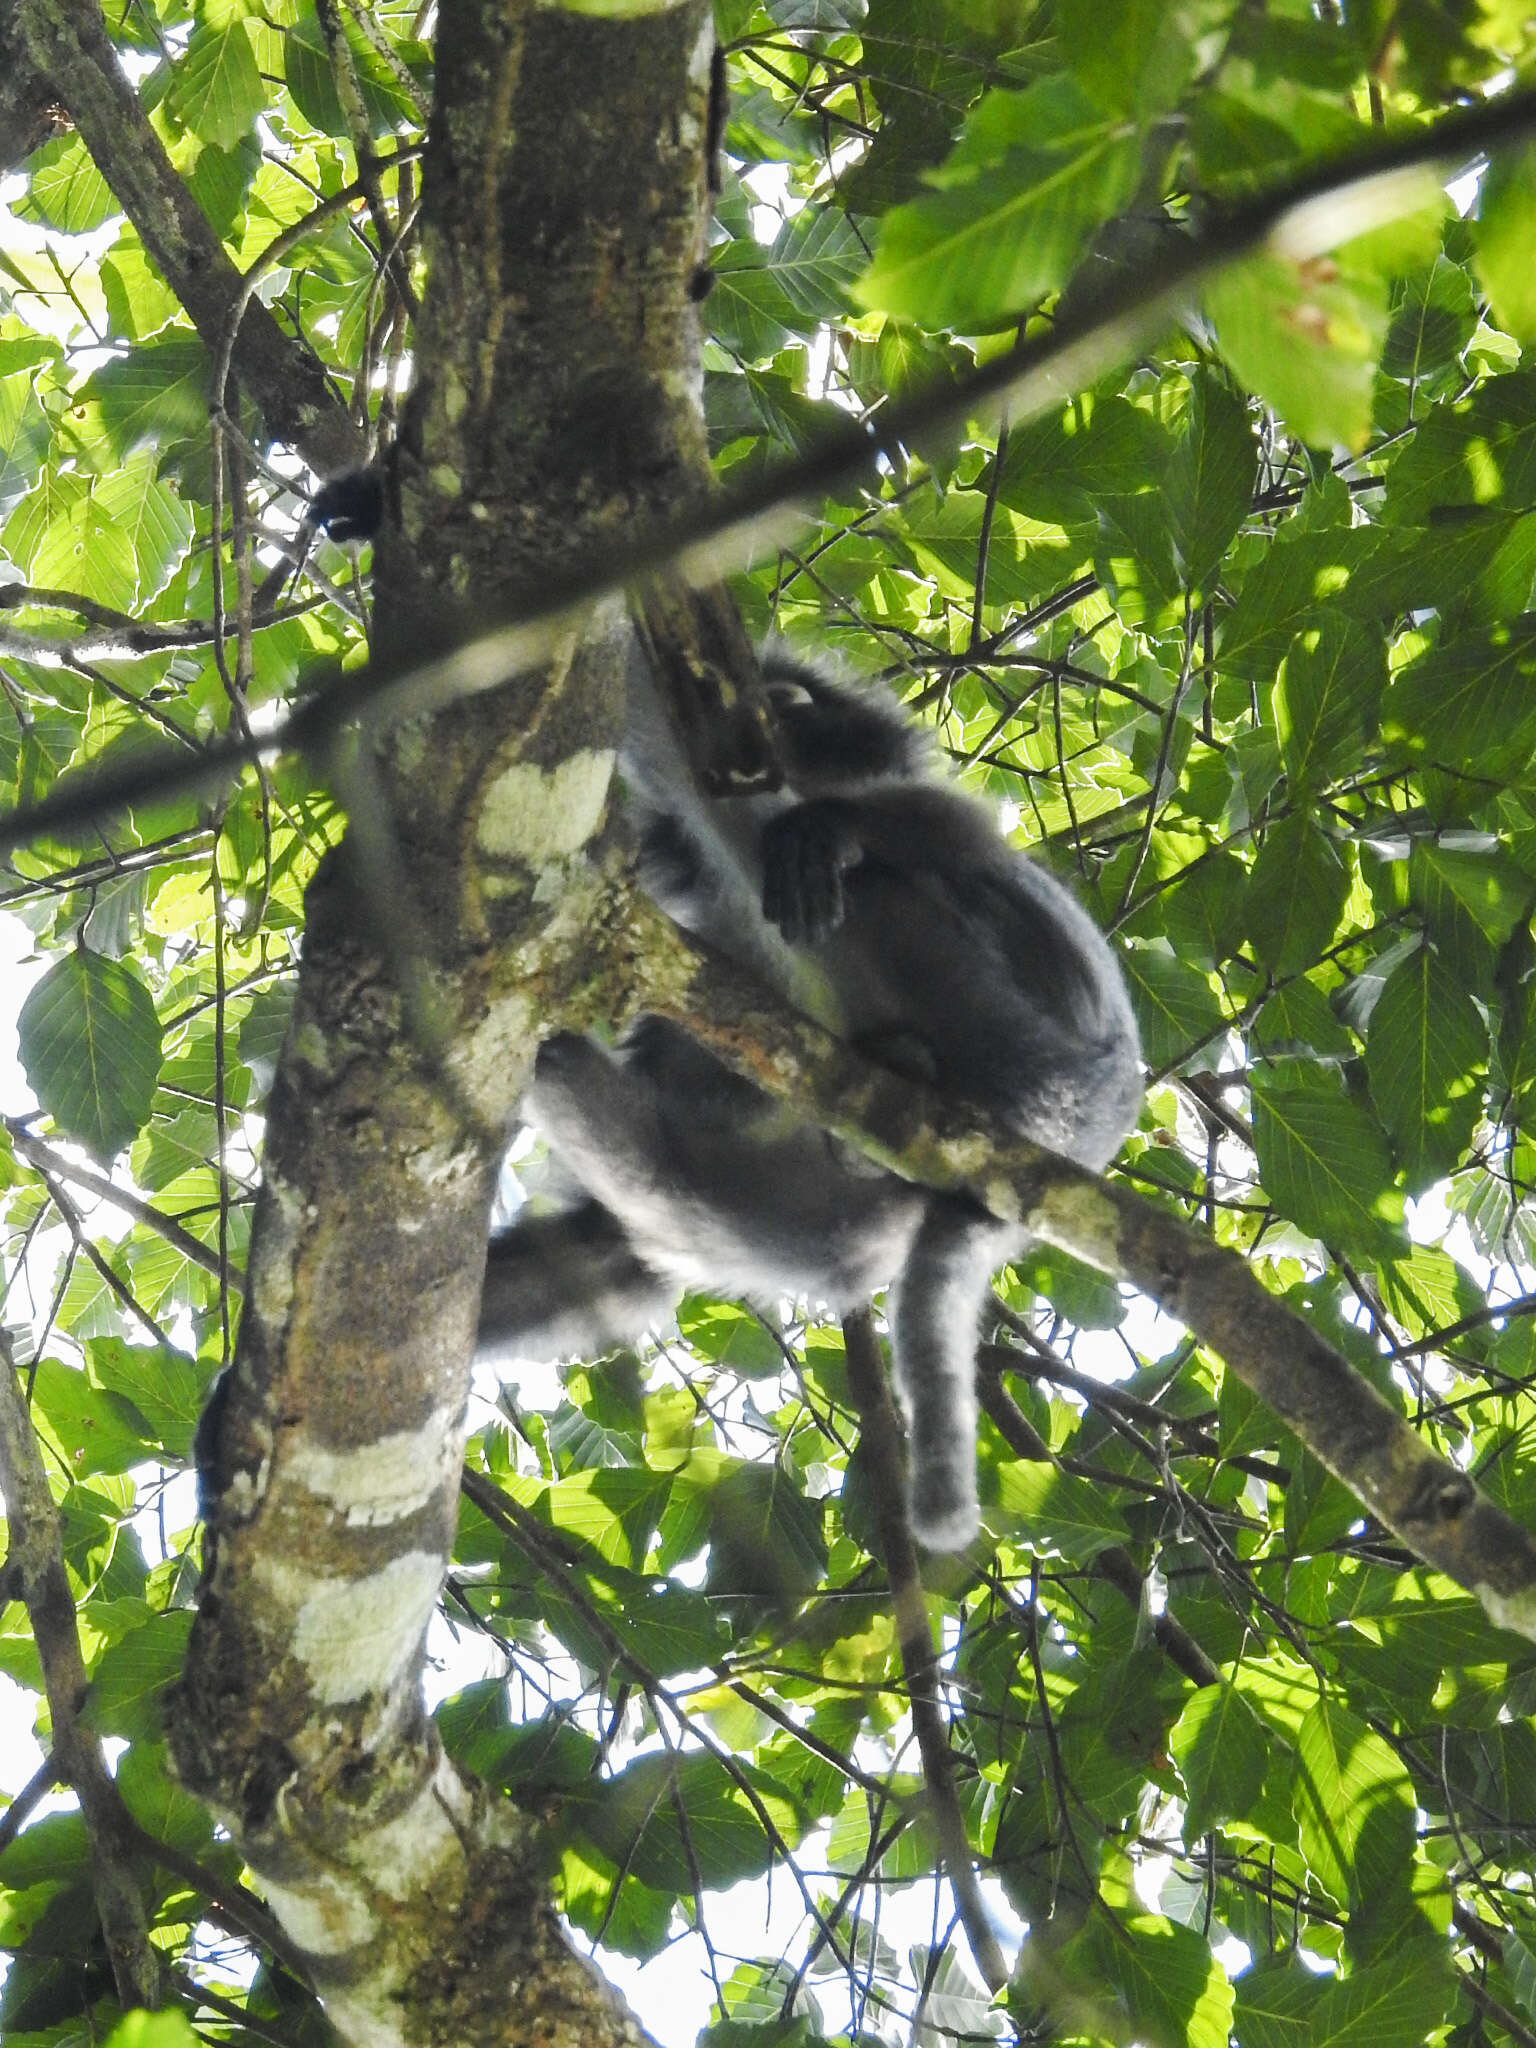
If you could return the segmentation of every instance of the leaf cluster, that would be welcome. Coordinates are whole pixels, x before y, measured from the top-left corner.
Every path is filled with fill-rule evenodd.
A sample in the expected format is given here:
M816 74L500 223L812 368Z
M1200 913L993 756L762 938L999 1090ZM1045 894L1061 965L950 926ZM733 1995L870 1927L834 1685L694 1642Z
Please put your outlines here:
M924 1570L962 1820L1003 1926L1031 1937L999 2002L972 1975L942 1878L876 1532L875 1493L837 1337L802 1302L770 1326L734 1304L696 1301L646 1354L524 1379L481 1407L442 1628L441 1734L454 1756L546 1818L559 1904L609 1954L697 1960L713 2048L978 2039L1499 2048L1536 2030L1532 1656L1461 1591L1412 1568L1340 1484L1177 1327L1063 1255L1038 1249L1001 1276L981 1441L982 1545ZM1035 416L883 447L867 487L819 505L803 537L737 580L753 628L891 680L1012 835L1069 878L1121 948L1151 1074L1145 1117L1118 1170L1235 1249L1518 1519L1536 1522L1536 1196L1536 417L1529 152L1315 256L1275 250L1224 272L1156 347ZM803 453L827 424L965 375L1084 301L1100 306L1242 197L1527 73L1535 56L1522 8L1119 0L720 0L731 91L704 360L710 446L726 487ZM307 882L342 821L315 764L294 758L217 805L172 798L12 857L0 893L36 963L19 1019L21 1062L40 1110L0 1138L0 1238L33 1415L54 1477L90 1686L87 1725L123 1747L116 1780L138 1823L208 1875L154 1874L155 1937L225 2001L198 2024L221 2038L317 2039L314 2008L270 1959L248 1985L237 1947L203 1918L238 1859L168 1777L157 1701L179 1666L196 1572L187 1471L203 1391L229 1351L267 1088L283 1029ZM0 803L31 802L67 770L169 733L192 749L293 696L317 662L360 658L365 599L349 559L326 543L238 643L242 592L275 570L302 496L238 389L223 394L238 443L209 436L209 351L74 134L31 158L0 309ZM292 0L151 0L112 21L152 122L226 250L375 430L391 431L407 330L312 11ZM0 2032L32 2048L112 2019L83 1824L65 1810L0 1829ZM429 60L412 6L380 4L346 30L405 263ZM0 1607L0 1669L48 1722L28 1617ZM764 1934L721 1895L749 1882L778 1904Z

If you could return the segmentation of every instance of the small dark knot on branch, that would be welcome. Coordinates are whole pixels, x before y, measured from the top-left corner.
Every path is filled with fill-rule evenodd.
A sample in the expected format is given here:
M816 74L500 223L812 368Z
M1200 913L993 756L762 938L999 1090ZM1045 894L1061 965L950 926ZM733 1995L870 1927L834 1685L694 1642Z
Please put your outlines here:
M1440 1472L1427 1474L1410 1508L1414 1518L1441 1524L1458 1521L1476 1499L1475 1489L1470 1479L1462 1475L1448 1476Z

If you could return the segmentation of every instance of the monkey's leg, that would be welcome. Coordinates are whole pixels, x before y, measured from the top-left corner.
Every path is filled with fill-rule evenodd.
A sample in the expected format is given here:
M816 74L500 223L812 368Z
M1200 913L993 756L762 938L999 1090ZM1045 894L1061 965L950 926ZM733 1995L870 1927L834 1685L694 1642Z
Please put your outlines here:
M655 1092L646 1076L588 1039L570 1033L548 1039L539 1053L527 1106L529 1117L564 1170L607 1209L622 1217L656 1192L665 1153Z
M618 1221L596 1202L588 1201L565 1213L524 1219L490 1241L476 1353L546 1359L568 1355L592 1356L633 1340L647 1325L669 1313L676 1290L649 1270L633 1251Z
M931 1550L961 1549L977 1532L975 1354L978 1310L990 1267L1005 1254L1006 1241L994 1226L958 1202L937 1198L928 1207L899 1281L892 1316L893 1358L897 1390L908 1418L912 1517L915 1534Z

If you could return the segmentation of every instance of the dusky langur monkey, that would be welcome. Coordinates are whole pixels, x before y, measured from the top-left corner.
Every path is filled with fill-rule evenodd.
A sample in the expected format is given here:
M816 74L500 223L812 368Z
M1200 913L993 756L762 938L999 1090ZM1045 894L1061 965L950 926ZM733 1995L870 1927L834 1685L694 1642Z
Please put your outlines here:
M1141 1096L1137 1034L1121 976L1108 944L1061 883L1003 842L985 808L937 775L929 743L882 691L851 687L770 650L763 661L768 720L784 781L777 791L706 798L696 788L640 653L632 657L622 769L645 889L666 912L870 1058L993 1113L1022 1136L1102 1171L1134 1124ZM479 1334L486 1356L598 1355L667 1315L685 1288L767 1300L806 1294L845 1310L894 1280L890 1317L896 1386L909 1423L912 1526L930 1549L959 1549L976 1531L974 1357L979 1309L989 1273L1020 1246L1019 1235L968 1199L903 1182L740 1078L668 1021L643 1017L615 1052L574 1034L554 1037L541 1048L526 1111L574 1193L566 1211L522 1217L491 1242Z

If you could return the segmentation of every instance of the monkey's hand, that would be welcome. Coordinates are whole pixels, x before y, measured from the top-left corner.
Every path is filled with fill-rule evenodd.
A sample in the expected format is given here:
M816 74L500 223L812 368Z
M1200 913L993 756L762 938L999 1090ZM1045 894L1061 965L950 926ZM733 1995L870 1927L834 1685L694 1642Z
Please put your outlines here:
M808 800L774 816L763 830L761 849L764 874L762 914L792 944L815 943L841 924L845 914L843 875L864 857L856 806L839 798Z

